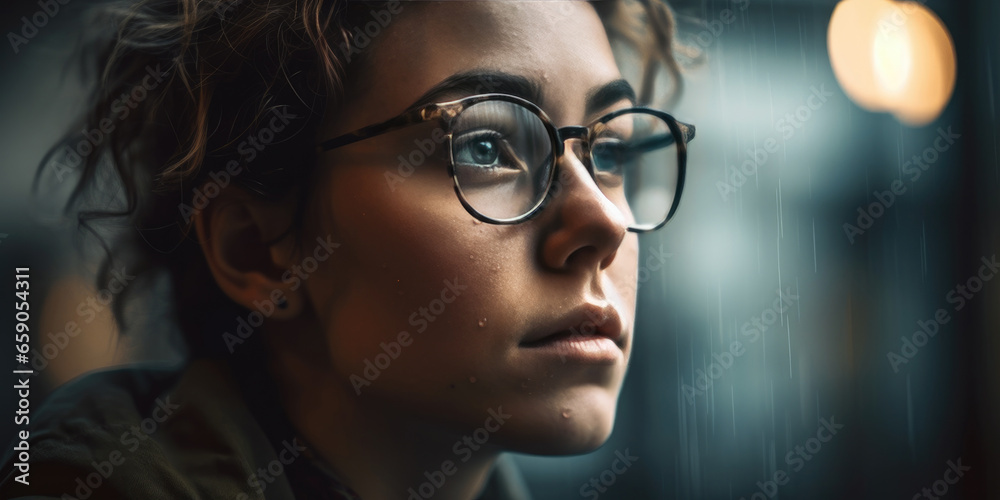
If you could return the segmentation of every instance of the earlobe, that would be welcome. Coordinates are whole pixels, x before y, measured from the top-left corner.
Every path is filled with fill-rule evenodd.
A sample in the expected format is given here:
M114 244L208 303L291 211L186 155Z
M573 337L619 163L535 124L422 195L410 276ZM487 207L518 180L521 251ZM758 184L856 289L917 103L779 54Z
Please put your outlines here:
M235 302L252 311L257 311L269 318L287 320L297 317L304 308L303 291L294 289L282 279L286 270L282 262L276 260L280 252L276 252L269 243L277 235L282 234L291 222L290 212L259 200L237 187L228 187L206 207L195 215L194 222L197 237L212 275L222 291Z

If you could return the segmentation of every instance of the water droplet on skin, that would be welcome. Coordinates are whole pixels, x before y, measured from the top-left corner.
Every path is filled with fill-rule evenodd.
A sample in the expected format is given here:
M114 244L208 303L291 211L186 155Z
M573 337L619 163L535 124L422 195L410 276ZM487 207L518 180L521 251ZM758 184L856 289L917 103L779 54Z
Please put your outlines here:
M562 417L566 419L570 418L571 413L570 410L563 410L562 413Z
M475 256L472 254L470 254L469 257L470 260L475 260Z
M487 323L487 319L485 318L478 320L478 326L482 328L483 327L485 327Z
M474 225L481 225L483 222L481 220L477 219L474 218L473 221Z
M469 380L470 383L476 383L477 380L476 377L470 377Z

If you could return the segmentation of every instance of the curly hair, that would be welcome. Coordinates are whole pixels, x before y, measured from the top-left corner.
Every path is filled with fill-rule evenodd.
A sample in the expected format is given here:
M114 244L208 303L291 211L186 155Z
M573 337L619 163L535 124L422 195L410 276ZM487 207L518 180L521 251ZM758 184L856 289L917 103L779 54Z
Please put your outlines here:
M371 22L370 12L398 2L362 2L351 0L144 0L101 7L94 13L93 30L78 55L84 76L95 80L87 110L44 158L36 174L35 187L71 173L74 185L64 210L76 216L80 228L95 235L105 253L97 274L98 282L105 282L114 265L124 265L142 281L165 271L172 286L172 306L190 355L197 356L211 351L198 328L213 310L232 303L215 284L192 229L192 213L231 182L268 201L296 197L296 221L283 236L295 231L310 200L315 150L314 139L326 108L342 103L352 78L367 61L363 31L357 28ZM609 0L593 2L611 39L622 41L639 56L642 74L639 101L653 103L657 76L664 69L672 81L668 103L675 101L682 88L681 72L674 57L674 16L663 0ZM142 287L136 284L114 299L112 311L123 332L129 328L123 305ZM264 148L246 144L278 117L284 124ZM114 206L99 206L94 197L119 192ZM111 230L99 226L99 221L118 221Z

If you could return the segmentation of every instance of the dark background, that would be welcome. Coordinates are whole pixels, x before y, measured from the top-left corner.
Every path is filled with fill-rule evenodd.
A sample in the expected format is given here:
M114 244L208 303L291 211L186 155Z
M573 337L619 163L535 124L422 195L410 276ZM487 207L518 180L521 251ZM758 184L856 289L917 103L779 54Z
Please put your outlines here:
M752 0L749 9L706 48L706 63L689 69L685 97L672 114L699 127L690 151L689 180L678 217L664 230L640 240L643 263L660 245L671 257L641 285L634 357L621 399L615 432L605 447L581 457L518 457L538 498L579 498L582 484L611 467L617 450L639 457L600 498L733 499L750 496L779 469L790 475L774 498L910 498L942 477L951 460L973 467L944 498L993 498L997 491L1000 372L997 368L1000 283L990 282L959 312L952 311L945 295L979 271L980 259L1000 252L1000 170L996 102L1000 49L1000 6L993 0L927 1L954 38L958 61L958 84L948 108L934 123L920 127L902 126L893 116L863 111L844 94L832 73L827 50L827 27L836 2L829 0ZM16 56L7 44L0 51L0 158L0 270L32 266L33 308L70 276L84 274L93 264L74 256L72 240L49 200L30 197L30 181L41 154L80 109L81 86L73 76L60 80L85 0L73 0ZM37 409L45 389L94 366L144 359L169 359L175 354L156 338L114 349L106 338L92 342L96 350L67 349L54 365L33 380L32 406ZM940 127L951 128L963 136L852 244L841 227L900 177L900 163L932 145ZM691 404L681 391L734 340L747 340L739 332L742 324L771 306L778 288L789 288L800 297L773 327ZM776 136L782 146L736 194L723 201L716 187L728 166L743 163L746 149ZM886 357L939 308L949 308L953 319L896 374ZM680 39L690 41L729 1L673 1L682 18ZM815 85L835 93L789 140L782 141L775 122L805 102ZM784 455L816 435L823 418L845 426L798 471L791 471ZM33 1L15 0L0 5L0 32L20 31L20 17L39 10ZM75 313L47 304L39 331L46 334ZM0 416L13 414L14 397L0 399ZM12 332L11 314L2 314L0 329ZM14 427L2 416L0 430L7 437ZM14 369L13 360L0 356L0 367Z

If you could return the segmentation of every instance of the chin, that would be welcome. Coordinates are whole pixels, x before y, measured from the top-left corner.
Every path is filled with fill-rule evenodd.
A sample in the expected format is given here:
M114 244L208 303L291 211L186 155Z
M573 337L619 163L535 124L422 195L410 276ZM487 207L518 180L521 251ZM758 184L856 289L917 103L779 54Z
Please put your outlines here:
M602 446L611 435L615 421L618 389L588 387L575 389L548 400L526 401L524 405L510 411L513 416L520 414L526 416L514 426L516 419L512 417L503 441L510 451L538 455L570 455L588 453Z

